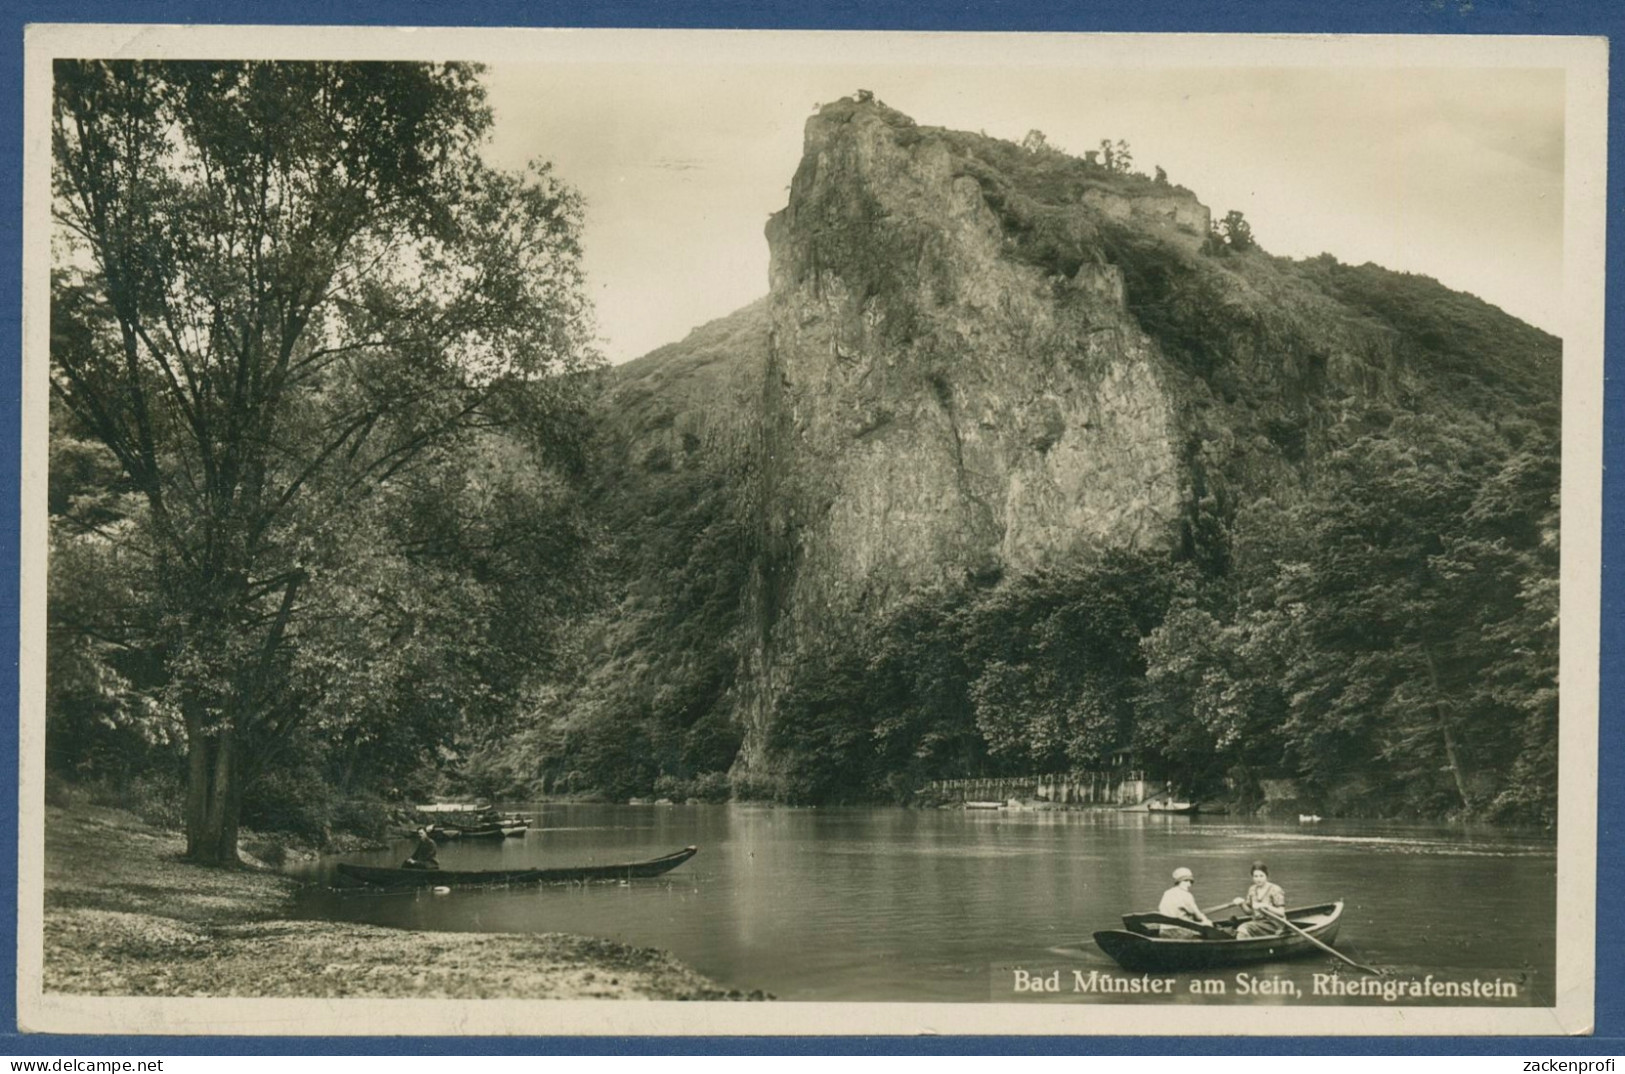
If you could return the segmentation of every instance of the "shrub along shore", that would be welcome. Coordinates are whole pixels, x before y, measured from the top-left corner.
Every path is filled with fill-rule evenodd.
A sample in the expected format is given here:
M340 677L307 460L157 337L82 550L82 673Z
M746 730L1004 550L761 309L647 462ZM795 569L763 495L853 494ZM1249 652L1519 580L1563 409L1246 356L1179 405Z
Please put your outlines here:
M662 951L593 938L554 934L495 934L422 932L348 923L289 919L296 881L252 861L239 870L200 867L183 860L184 836L149 824L122 810L74 802L48 808L46 825L43 990L48 993L134 996L575 999L747 999L716 984Z

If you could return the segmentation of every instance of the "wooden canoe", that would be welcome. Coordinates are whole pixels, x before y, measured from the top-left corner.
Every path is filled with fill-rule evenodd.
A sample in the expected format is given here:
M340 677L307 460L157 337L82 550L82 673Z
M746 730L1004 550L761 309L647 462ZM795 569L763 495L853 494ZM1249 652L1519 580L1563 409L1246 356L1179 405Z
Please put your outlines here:
M689 846L677 852L643 862L602 865L587 865L498 870L461 871L441 869L415 869L369 866L340 863L337 868L342 876L370 885L402 888L440 886L455 887L557 883L646 878L661 875L684 863L697 853L697 847Z
M1244 939L1216 938L1219 934L1203 929L1211 938L1167 939L1155 934L1155 925L1171 920L1154 913L1124 915L1125 929L1097 931L1093 938L1098 947L1125 969L1135 972L1198 970L1324 954L1315 944L1289 929L1275 935ZM1342 901L1287 910L1287 919L1318 940L1330 946L1336 937L1344 905ZM1215 924L1231 927L1241 922L1228 918Z

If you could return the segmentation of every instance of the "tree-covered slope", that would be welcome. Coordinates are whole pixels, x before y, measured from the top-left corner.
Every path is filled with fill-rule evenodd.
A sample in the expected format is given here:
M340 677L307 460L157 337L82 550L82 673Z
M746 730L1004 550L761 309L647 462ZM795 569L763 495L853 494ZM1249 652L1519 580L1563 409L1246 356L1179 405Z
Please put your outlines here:
M739 659L742 601L754 552L751 488L767 331L765 300L695 330L686 338L605 373L593 420L591 504L602 537L597 558L602 600L598 609L579 623L576 674L545 699L532 726L495 752L481 769L496 790L524 787L562 793L651 794L725 796L740 737L731 707Z

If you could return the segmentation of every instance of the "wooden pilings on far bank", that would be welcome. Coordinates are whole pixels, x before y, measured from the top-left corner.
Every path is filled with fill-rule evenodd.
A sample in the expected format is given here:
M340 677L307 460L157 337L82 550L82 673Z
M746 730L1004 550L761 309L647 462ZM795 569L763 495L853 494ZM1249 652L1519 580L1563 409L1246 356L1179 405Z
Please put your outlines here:
M939 780L928 783L919 794L948 802L1006 802L1010 800L1048 802L1059 805L1132 805L1144 801L1155 789L1142 771L1133 768L1114 771L1084 771L1015 777Z

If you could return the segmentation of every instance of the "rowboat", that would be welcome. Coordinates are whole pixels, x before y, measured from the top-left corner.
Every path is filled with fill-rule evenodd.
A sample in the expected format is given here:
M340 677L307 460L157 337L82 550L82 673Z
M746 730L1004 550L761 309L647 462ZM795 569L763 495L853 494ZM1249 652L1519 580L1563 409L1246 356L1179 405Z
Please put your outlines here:
M501 824L441 825L437 824L429 830L429 836L435 840L448 840L448 838L501 838L505 835Z
M1124 914L1124 929L1097 931L1093 937L1095 944L1122 967L1133 972L1153 972L1209 969L1240 964L1282 960L1325 952L1290 928L1277 935L1238 939L1212 929L1154 913ZM1331 945L1335 939L1344 905L1342 901L1287 910L1287 919L1323 944ZM1176 939L1157 936L1158 927L1167 923L1203 932L1203 938ZM1214 922L1221 927L1233 927L1241 922L1234 918Z
M643 862L605 865L586 865L519 869L467 871L366 866L340 862L337 869L341 875L361 883L385 887L478 886L556 883L645 878L661 875L684 863L697 853L697 846L689 846L677 852Z
M426 829L429 835L437 841L458 840L475 840L488 839L492 840L525 835L530 825L528 821L508 821L507 820L465 825L431 825Z
M1197 802L1176 799L1168 792L1160 792L1133 805L1121 807L1121 812L1139 812L1156 813L1164 815L1194 815L1200 810Z

